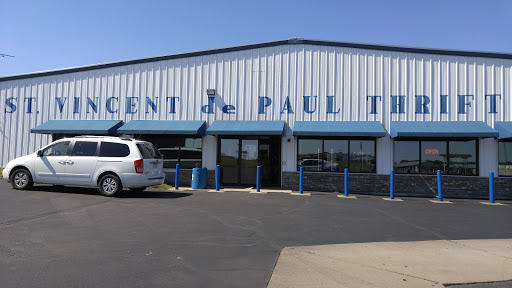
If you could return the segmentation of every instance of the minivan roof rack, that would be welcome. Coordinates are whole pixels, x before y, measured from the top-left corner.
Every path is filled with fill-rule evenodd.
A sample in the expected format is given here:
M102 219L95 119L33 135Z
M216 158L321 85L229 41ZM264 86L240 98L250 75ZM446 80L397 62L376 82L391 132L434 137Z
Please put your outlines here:
M101 138L108 137L110 136L106 136L90 135L81 135L77 136L74 136L74 138Z
M122 134L124 135L120 135L119 138L123 140L128 140L132 141L132 137L130 135Z

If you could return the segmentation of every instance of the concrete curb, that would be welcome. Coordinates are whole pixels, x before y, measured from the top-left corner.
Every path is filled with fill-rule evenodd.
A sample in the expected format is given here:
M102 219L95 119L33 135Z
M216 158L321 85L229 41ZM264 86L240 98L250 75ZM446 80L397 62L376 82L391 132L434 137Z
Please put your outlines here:
M357 199L357 197L355 196L349 196L341 195L337 195L338 198L351 199Z
M396 198L393 199L389 198L383 198L383 200L390 201L399 202L403 202L404 200Z
M269 192L265 192L260 190L260 192L254 191L249 192L249 194L262 194L263 195L268 193Z
M287 247L282 250L267 288L302 287L319 287L328 288L332 287L359 288L390 287L396 288L445 287L443 283L453 283L457 284L508 281L512 278L512 239L489 239L485 240L445 240L402 242L378 242L311 246L293 247Z
M508 205L503 203L499 203L495 202L497 203L483 202L479 202L482 204L492 206L506 206Z
M438 204L450 204L454 202L447 201L431 200L429 200L430 202Z

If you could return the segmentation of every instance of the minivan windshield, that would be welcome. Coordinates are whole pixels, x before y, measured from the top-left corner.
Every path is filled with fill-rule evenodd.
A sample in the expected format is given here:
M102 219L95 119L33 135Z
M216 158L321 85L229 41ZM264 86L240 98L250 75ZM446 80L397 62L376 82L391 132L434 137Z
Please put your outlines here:
M160 159L163 157L162 156L159 152L154 146L153 144L148 142L143 142L145 143L136 144L141 154L144 159Z

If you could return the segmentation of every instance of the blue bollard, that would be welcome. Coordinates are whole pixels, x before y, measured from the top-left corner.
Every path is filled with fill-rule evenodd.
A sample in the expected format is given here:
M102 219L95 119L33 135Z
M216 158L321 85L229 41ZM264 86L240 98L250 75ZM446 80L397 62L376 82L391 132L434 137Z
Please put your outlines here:
M179 188L179 178L180 168L180 164L176 164L175 182L175 190L178 190Z
M216 175L215 173L216 179L216 191L219 191L220 185L220 165L216 165Z
M442 186L441 174L441 170L437 170L437 175L438 191L438 199L439 201L443 201Z
M495 203L494 194L494 172L489 172L489 199L490 203Z
M300 167L300 171L299 188L299 193L302 194L303 194L303 185L304 171L304 167Z
M392 169L390 175L390 198L393 199L394 199L394 177L395 171L396 170Z
M348 172L349 172L348 168L345 168L344 171L344 196L348 196L349 194L348 177Z
M256 191L259 192L260 192L260 182L261 170L261 166L257 166L257 172L256 187Z

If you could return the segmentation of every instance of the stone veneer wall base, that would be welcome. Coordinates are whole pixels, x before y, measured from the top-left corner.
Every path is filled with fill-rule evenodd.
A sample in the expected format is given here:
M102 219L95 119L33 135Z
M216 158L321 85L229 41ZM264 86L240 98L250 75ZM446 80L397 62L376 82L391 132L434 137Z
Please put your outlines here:
M458 176L446 175L442 177L443 185L443 197L448 198L475 199L488 199L489 195L488 181L488 177ZM420 197L433 198L437 197L437 178L435 175L399 174L395 174L395 197ZM390 176L386 175L359 173L349 174L349 194L361 194L383 196L389 196ZM304 191L313 191L344 193L344 173L326 173L306 172L304 175ZM512 200L512 177L498 177L494 179L495 193L495 199L500 200ZM298 191L299 172L282 172L282 189ZM185 187L191 187L191 179L192 169L180 169L180 186ZM208 188L215 188L215 170L208 170ZM174 177L170 183L174 184Z
M459 198L488 199L489 195L488 177L458 176L446 175L442 177L443 187L443 197L448 198ZM395 197L437 197L437 179L436 175L411 175L395 174ZM359 173L349 174L349 194L361 194L385 196L389 195L390 176L386 175ZM304 175L304 190L311 191L333 192L344 193L344 173L326 173L306 172ZM495 199L506 200L512 200L512 178L504 177L499 177L494 179L495 193ZM298 190L299 176L299 172L283 172L282 179L283 189Z

